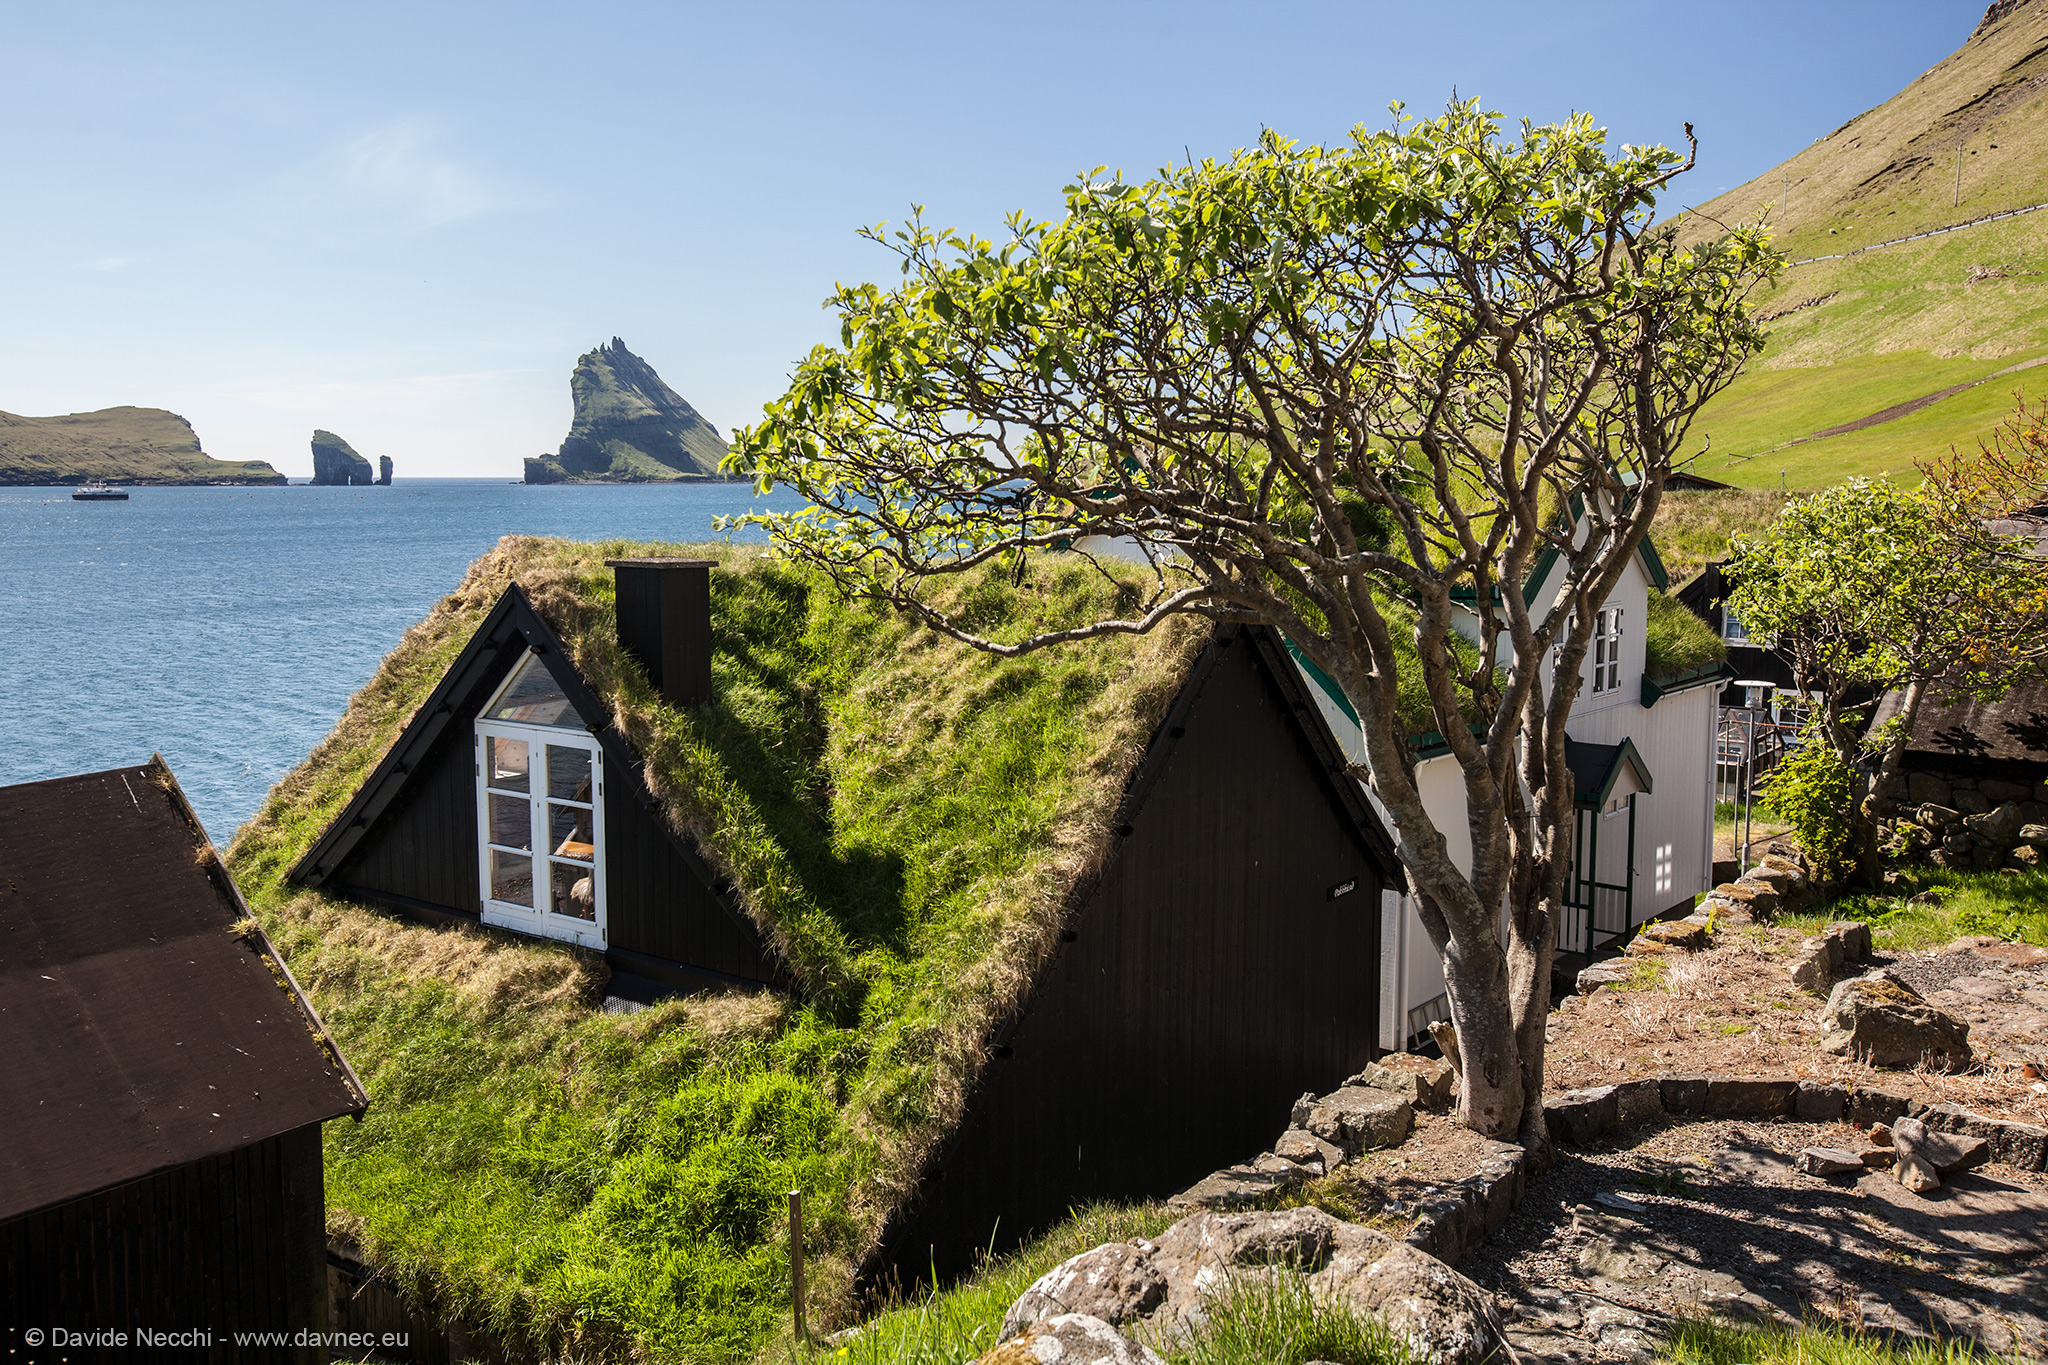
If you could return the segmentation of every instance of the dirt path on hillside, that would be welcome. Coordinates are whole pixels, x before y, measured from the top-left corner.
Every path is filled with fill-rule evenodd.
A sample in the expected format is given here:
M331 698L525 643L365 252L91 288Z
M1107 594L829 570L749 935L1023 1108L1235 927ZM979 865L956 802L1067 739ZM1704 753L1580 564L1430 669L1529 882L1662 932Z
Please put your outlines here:
M1910 416L1937 402L1994 380L2048 363L2048 355L2006 367L1975 381L1970 381L1891 406L1850 422L1830 427L1750 455L1732 457L1737 461L1749 460L1814 441L1861 430Z

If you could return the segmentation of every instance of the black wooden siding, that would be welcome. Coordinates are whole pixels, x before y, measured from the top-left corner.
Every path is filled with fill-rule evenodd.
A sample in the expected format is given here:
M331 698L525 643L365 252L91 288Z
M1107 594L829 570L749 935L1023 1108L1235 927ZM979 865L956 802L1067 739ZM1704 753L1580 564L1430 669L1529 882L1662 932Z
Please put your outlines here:
M450 723L408 775L398 795L360 837L327 882L342 894L473 917L482 912L477 838L475 720L489 696L525 651L525 641L516 639L455 708ZM605 858L608 949L654 961L620 961L620 970L658 975L665 964L698 969L747 982L778 982L782 979L735 916L720 904L652 811L645 786L608 743L605 758ZM717 979L679 979L671 984L708 985Z
M481 913L473 713L462 724L449 726L396 798L339 869L334 880L350 888L360 888L469 915Z
M316 1124L0 1225L0 1325L16 1358L120 1361L157 1360L325 1361L327 1352L313 1348L235 1349L233 1331L325 1331L327 1274L320 1127ZM29 1328L211 1330L212 1348L178 1349L119 1347L25 1351L20 1330Z
M637 782L615 781L608 775L605 793L605 820L608 929L612 946L753 981L777 980L776 972L676 849L674 842L642 803L645 798Z
M957 1136L884 1246L882 1272L908 1282L964 1270L981 1249L1011 1247L1088 1200L1164 1196L1271 1146L1300 1094L1333 1088L1375 1056L1381 875L1320 756L1288 713L1301 698L1285 695L1248 635L1220 650L1183 719L1111 865L1072 923L1073 939L1042 977L1007 1045L988 1065ZM1354 878L1356 888L1332 901L1330 889Z

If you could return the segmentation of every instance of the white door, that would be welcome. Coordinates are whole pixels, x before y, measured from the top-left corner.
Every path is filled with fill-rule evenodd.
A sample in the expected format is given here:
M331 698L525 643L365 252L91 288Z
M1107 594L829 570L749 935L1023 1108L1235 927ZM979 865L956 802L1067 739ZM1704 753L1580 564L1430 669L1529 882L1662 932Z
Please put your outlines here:
M475 729L482 919L490 924L601 948L606 945L602 806L603 784L602 752L596 741L573 731L480 720Z

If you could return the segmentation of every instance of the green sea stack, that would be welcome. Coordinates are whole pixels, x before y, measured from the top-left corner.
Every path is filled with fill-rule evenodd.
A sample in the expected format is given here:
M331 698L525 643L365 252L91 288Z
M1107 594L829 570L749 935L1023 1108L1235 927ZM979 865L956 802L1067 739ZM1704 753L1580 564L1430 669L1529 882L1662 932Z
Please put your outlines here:
M574 415L570 431L556 455L526 459L524 480L530 484L573 482L666 482L720 478L719 466L729 448L717 429L668 386L647 362L632 353L619 337L581 356L571 378Z
M357 452L339 435L323 429L315 429L311 439L311 448L314 464L314 475L310 483L320 486L370 486L376 481L369 460Z

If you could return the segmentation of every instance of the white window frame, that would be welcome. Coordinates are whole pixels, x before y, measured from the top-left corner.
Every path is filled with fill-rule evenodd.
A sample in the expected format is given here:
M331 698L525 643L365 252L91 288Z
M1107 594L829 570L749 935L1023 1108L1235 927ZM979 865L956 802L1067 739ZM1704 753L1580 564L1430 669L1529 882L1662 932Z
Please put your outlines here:
M1620 664L1622 629L1622 608L1606 608L1597 613L1593 643L1594 651L1592 675L1592 690L1596 693L1617 691L1620 686Z
M522 669L513 668L473 724L480 918L486 924L602 950L608 941L605 857L603 751L596 738L581 730L488 719L488 714ZM548 804L546 750L547 745L581 750L589 754L592 783L591 816L594 919L587 921L550 912L549 882L553 874L552 850L548 846ZM530 857L534 870L531 907L492 898L491 856L494 846L490 840L489 784L484 772L485 740L490 737L520 740L529 744L528 793L531 849L505 849Z

